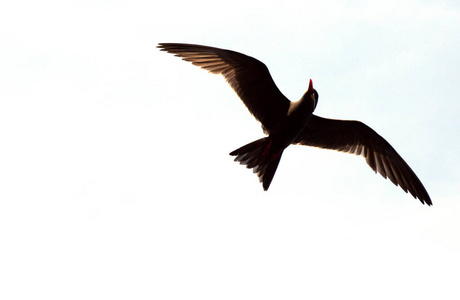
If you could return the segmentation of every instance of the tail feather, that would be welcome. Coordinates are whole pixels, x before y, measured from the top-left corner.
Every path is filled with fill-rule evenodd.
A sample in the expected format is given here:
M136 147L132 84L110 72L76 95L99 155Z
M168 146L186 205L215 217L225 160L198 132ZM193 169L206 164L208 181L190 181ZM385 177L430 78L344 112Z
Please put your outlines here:
M244 165L258 175L260 182L262 182L264 190L268 190L268 189L276 171L278 165L280 161L283 150L273 152L271 148L270 138L266 137L255 141L239 148L231 152L230 155L235 156L235 161L237 161Z

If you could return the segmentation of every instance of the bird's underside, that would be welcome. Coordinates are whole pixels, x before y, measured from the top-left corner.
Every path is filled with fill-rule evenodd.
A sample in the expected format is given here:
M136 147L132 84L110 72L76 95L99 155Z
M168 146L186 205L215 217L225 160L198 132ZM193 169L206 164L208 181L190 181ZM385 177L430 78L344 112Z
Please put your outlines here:
M419 179L409 166L387 141L368 126L358 121L337 120L324 118L312 114L318 99L318 94L313 88L309 89L302 99L297 102L290 102L277 88L266 66L261 62L253 58L237 52L211 47L189 44L167 43L160 43L158 47L162 50L173 54L212 73L223 75L229 84L235 91L256 119L260 121L268 136L240 148L230 153L239 162L254 170L263 184L265 191L269 187L285 147L291 144L296 144L322 148L363 156L370 167L377 172L425 204L432 205L430 197ZM315 100L313 109L302 118L298 118L293 121L295 115L300 113L304 103ZM290 135L289 144L284 144L286 134Z

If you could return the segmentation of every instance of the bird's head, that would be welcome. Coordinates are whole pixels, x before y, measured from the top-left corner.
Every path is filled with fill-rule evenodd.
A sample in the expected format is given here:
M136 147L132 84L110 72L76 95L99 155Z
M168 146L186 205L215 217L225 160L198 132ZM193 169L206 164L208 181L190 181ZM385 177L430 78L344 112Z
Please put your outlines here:
M314 111L316 107L318 102L319 96L317 92L313 87L313 84L311 79L310 78L309 85L307 92L304 94L303 99L305 101L306 101L311 104L312 108L312 111Z

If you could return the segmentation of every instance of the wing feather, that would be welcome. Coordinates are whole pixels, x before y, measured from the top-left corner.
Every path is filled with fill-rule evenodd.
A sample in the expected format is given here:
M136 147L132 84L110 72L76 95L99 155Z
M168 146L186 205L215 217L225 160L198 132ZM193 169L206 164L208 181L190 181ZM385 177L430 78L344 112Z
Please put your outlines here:
M269 132L277 125L280 119L286 115L289 108L290 102L279 90L273 80L265 64L253 58L237 52L212 47L189 44L167 43L160 43L158 47L163 51L174 54L184 60L215 74L221 74L238 95L250 111L262 124Z
M327 119L312 115L307 126L296 141L297 144L311 146L344 152L362 156L366 159L367 164L376 172L380 173L384 178L388 178L396 185L401 187L406 193L409 192L414 198L418 198L423 203L432 204L431 200L426 190L421 182L409 166L387 141L368 126L358 121L350 121Z

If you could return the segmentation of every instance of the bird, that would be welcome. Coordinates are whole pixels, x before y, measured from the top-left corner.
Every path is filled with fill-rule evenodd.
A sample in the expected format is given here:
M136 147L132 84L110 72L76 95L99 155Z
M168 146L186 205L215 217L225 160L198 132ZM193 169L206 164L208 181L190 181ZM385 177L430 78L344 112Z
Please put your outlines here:
M310 78L308 89L298 101L291 101L285 97L277 87L266 65L257 59L235 51L202 45L178 43L160 43L156 46L161 51L165 51L214 74L222 75L251 113L262 125L262 129L266 136L241 147L229 153L236 161L250 169L258 176L264 190L267 191L272 181L284 150L291 145L301 145L339 151L364 157L366 162L375 173L379 173L404 191L409 193L423 204L432 205L430 197L420 180L405 161L387 141L370 127L360 121L350 120L329 119L318 116L313 113L318 103L319 94L313 87L313 83Z

